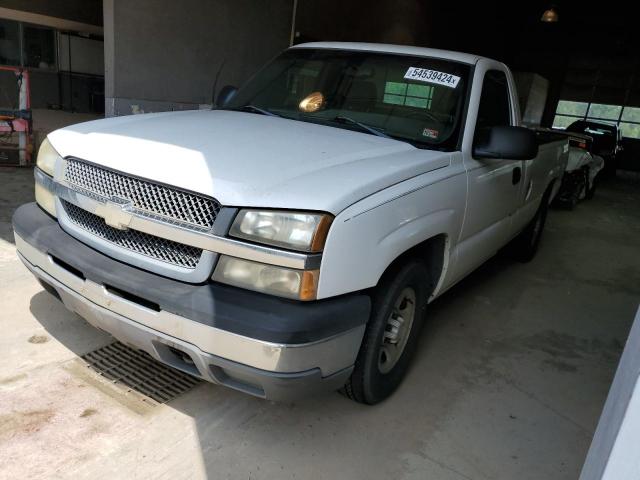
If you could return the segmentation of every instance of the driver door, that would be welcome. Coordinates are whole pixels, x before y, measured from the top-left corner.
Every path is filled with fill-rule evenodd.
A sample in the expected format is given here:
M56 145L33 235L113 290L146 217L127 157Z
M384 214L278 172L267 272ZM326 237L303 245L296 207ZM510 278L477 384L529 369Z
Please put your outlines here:
M518 208L522 182L523 162L501 159L474 159L473 154L473 143L464 148L463 153L468 185L466 213L460 239L458 257L458 268L460 277L471 271L497 252L509 239L511 218ZM474 143L484 129L495 126L516 125L517 107L511 104L510 85L509 79L501 64L485 66L484 75L478 72L482 79L482 85L473 132ZM483 67L479 64L478 71Z

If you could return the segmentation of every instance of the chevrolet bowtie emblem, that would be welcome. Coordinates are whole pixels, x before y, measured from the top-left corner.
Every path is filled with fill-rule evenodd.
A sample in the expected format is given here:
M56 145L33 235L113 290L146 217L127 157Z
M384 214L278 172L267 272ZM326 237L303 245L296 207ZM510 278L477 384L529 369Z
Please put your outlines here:
M127 230L133 216L130 210L132 203L127 201L121 202L115 202L108 199L106 202L99 205L95 212L95 214L103 218L106 224L114 228L121 230Z

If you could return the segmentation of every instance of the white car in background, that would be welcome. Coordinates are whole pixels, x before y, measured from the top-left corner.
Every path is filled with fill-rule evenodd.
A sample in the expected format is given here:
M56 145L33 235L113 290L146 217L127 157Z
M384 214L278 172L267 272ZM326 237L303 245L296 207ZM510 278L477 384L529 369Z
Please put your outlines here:
M575 133L566 132L569 139L569 155L566 169L562 179L561 187L555 200L556 205L570 209L573 209L580 200L587 199L592 199L595 193L598 174L603 170L605 162L601 156L592 153L593 139L591 136ZM564 132L555 130L553 132L562 133Z

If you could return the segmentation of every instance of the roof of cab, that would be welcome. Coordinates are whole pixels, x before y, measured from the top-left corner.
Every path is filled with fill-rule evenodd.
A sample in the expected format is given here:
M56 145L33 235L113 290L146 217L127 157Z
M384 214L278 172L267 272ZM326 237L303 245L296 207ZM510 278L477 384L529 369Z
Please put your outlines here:
M483 57L476 55L452 51L420 47L400 45L375 43L343 42L311 42L296 45L290 48L303 48L334 49L360 51L364 51L410 55L429 57L441 58L468 64L475 64Z

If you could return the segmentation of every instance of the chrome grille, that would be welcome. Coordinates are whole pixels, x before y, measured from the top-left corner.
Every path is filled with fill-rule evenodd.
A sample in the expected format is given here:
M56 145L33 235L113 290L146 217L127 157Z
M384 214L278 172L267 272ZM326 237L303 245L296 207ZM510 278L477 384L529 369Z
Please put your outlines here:
M87 163L73 159L68 159L65 174L65 180L71 184L87 191L110 199L116 197L128 200L132 202L134 209L141 213L160 217L165 220L183 222L202 229L210 229L221 207L217 201L202 196L119 173Z
M120 230L107 225L103 219L65 200L60 200L71 222L80 228L102 239L118 246L148 257L176 266L189 269L195 269L202 254L202 250L197 248L130 229L126 230Z

